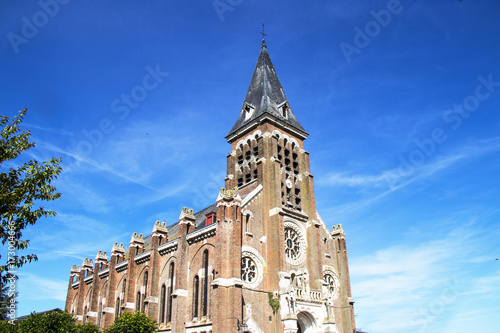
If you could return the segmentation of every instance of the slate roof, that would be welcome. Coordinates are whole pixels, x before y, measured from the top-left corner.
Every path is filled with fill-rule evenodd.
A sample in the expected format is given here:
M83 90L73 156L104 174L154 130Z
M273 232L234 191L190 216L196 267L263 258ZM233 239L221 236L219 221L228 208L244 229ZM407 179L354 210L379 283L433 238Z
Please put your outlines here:
M283 116L282 111L278 108L286 102L289 108L290 106L278 77L271 60L264 40L263 40L261 49L257 63L239 116L236 122L226 138L229 140L237 131L247 128L256 123L266 116L272 119L286 124L292 127L302 135L307 138L308 134L297 120L290 108L286 118ZM253 109L250 117L246 118L244 109L247 104Z

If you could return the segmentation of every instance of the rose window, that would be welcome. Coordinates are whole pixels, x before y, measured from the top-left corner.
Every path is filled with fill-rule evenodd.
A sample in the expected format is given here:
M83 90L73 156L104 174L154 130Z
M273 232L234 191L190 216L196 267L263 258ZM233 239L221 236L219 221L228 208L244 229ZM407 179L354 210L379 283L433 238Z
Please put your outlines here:
M328 291L329 293L334 294L335 292L335 280L332 275L328 274L327 273L324 277L325 282L326 280Z
M255 262L249 257L243 257L242 260L241 266L241 270L242 280L247 283L251 283L255 281L257 277L257 268Z
M285 250L287 258L295 260L296 259L300 256L301 246L301 242L300 237L296 231L294 229L290 228L285 228Z

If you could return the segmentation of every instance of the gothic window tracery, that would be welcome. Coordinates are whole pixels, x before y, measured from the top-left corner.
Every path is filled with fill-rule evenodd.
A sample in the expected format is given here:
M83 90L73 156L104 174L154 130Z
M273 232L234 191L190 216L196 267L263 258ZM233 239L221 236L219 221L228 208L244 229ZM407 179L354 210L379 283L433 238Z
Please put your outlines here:
M285 250L287 257L293 260L295 260L299 257L301 248L300 240L299 236L295 230L289 227L285 229L285 244L286 250Z
M243 257L242 260L241 266L241 270L242 280L247 283L251 283L255 281L257 277L257 268L255 262L249 257Z
M306 243L303 230L301 226L295 222L289 221L285 221L284 230L284 244L285 254L287 262L293 265L297 265L302 263L305 259L305 255Z
M243 246L241 256L241 279L246 288L254 289L259 287L262 281L263 277L263 273L265 264L264 259L259 252L255 249L249 246Z
M332 269L328 269L323 272L323 278L326 284L326 292L328 296L331 300L332 301L339 297L338 296L338 295L340 284L339 280L337 276L333 271Z
M329 292L332 294L334 294L336 289L335 284L335 280L331 274L325 274L324 279L326 281L327 285L328 292Z

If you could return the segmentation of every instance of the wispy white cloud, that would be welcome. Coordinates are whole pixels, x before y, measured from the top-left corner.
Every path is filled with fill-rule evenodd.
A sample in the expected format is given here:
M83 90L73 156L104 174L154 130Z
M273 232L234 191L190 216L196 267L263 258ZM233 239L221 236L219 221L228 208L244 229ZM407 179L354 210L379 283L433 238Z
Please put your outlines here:
M25 299L38 301L41 300L49 300L66 301L67 281L55 279L49 279L30 273L20 273L19 276L20 277L19 282L20 291Z
M417 245L398 245L379 250L371 255L350 259L350 269L354 294L357 299L357 310L361 325L369 326L369 332L393 332L397 331L414 332L420 331L422 322L420 314L426 314L430 311L429 302L444 293L450 294L449 298L450 302L445 305L451 307L458 294L466 290L464 282L460 278L460 270L456 265L455 258L459 252L465 256L472 251L470 239L471 233L464 233L462 229L460 232L453 232L443 239L421 243Z
M405 168L404 171L401 167L389 170L383 171L379 174L369 175L364 174L352 175L345 173L330 173L323 178L326 180L319 180L318 184L329 186L345 186L353 188L366 189L385 189L385 191L380 193L371 192L373 196L357 201L348 203L338 207L337 212L344 214L363 208L385 197L414 183L429 179L438 173L454 166L460 162L464 162L496 152L500 149L500 137L495 137L485 140L479 140L467 144L458 149L454 153L440 156L433 160L420 166L412 166L411 169Z

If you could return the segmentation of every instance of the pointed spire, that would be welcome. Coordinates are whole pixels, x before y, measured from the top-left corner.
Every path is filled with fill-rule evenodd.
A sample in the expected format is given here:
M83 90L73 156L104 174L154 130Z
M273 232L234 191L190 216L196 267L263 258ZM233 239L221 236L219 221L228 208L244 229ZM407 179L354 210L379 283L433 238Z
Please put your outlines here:
M238 119L226 138L230 142L241 133L258 124L264 119L268 119L272 122L293 132L302 139L306 138L308 134L296 119L291 109L267 50L265 42L265 36L264 29L261 33L263 36L262 45L258 60Z

